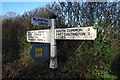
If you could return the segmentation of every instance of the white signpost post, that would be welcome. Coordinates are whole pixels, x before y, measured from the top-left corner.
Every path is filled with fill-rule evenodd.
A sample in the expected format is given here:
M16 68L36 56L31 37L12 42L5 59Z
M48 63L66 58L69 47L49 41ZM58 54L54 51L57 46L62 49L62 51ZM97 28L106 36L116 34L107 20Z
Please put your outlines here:
M32 23L33 25L46 26L51 26L51 29L39 30L37 30L27 31L27 41L30 42L37 42L46 43L50 43L50 68L54 69L58 68L57 59L57 50L56 39L64 40L68 39L66 40L95 40L96 37L97 39L97 30L92 27L94 26L87 27L83 27L69 28L65 28L55 29L54 23L54 19L50 19L38 18L32 18Z
M50 50L51 50L50 53L50 66L49 67L53 69L56 69L58 67L57 58L57 47L55 37L55 32L54 19L52 19L52 23L51 32L52 30L51 35L51 40L50 47L51 45Z

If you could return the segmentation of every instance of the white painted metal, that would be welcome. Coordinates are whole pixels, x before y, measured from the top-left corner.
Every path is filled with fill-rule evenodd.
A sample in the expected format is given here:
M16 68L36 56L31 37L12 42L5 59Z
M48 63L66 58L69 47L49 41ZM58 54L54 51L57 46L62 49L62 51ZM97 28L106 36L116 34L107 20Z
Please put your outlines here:
M92 27L94 26L89 26L91 27L84 27L70 28L65 28L55 29L55 39L62 39L65 40L63 39L74 40L94 40L97 36L97 30Z
M41 26L51 26L51 20L49 19L39 18L35 17L31 19L31 23L34 25Z
M69 40L95 40L93 39L97 38L97 30L92 27L94 26L85 27L69 28L65 28L55 29L54 20L55 19L51 19L37 18L35 17L31 19L31 23L34 25L45 26L52 26L51 29L39 30L37 30L27 31L27 41L30 42L37 42L46 43L50 43L50 63L49 67L53 69L54 69L58 68L57 57L57 51L56 40L54 39Z
M51 37L50 50L50 68L54 69L58 68L57 57L57 50L56 41L54 37L55 37L55 32L54 19L52 19L52 23L51 32Z
M50 36L51 30L49 29L45 29L47 30L37 30L27 31L27 41L30 42L37 42L46 43L50 43Z

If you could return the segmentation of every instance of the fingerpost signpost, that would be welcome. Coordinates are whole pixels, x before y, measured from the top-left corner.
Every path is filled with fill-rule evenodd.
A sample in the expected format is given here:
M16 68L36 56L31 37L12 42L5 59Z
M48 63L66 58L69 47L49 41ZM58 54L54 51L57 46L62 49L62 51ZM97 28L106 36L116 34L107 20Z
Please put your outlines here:
M46 44L50 43L50 59L50 63L49 67L53 69L54 69L58 68L57 57L57 47L56 40L95 40L96 37L97 39L97 32L96 28L95 30L93 26L83 27L67 28L61 28L55 29L54 20L56 19L51 19L37 18L35 17L31 19L31 23L34 25L42 26L46 26L51 27L51 29L39 30L35 30L27 31L27 40L28 42L32 42L39 43L40 46L40 43L48 43ZM43 55L45 52L47 53L45 54L49 54L49 51L43 51L44 49L42 49L41 45L38 49L38 47L33 48L32 53L30 54L35 54L37 58L38 57L42 57L42 53ZM47 49L45 50L49 50L49 49ZM36 52L36 53L33 52L37 51ZM49 46L48 44L47 46Z

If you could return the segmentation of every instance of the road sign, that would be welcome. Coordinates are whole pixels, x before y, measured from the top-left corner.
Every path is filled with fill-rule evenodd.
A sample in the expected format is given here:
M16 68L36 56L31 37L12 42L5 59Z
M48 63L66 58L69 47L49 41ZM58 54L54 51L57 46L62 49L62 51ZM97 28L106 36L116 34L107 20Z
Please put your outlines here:
M48 53L49 55L49 45L50 47L50 68L54 69L58 67L57 60L57 49L56 40L54 39L69 40L95 40L96 37L97 39L97 30L92 27L94 26L85 27L69 28L65 28L55 29L54 20L55 19L51 19L37 18L35 17L31 19L31 23L34 25L43 26L51 26L51 29L45 30L37 30L27 31L27 41L30 42L41 42L39 43L34 43L33 47L30 52L30 53L32 57L35 61L38 61L42 59L47 59L49 58ZM45 43L50 43L50 46L49 44L45 45ZM53 18L53 15L52 16Z
M49 59L49 52L50 54L49 44L43 43L34 43L30 52L30 54L33 60L35 60L37 62L41 60L45 60Z
M34 25L41 26L51 26L51 20L49 19L39 18L35 17L31 19L31 23Z
M51 30L47 29L45 30L37 30L27 31L27 41L30 42L37 42L46 43L50 43L50 38Z
M78 27L80 28L76 27L78 28L67 28L55 29L55 39L63 39L76 40L94 40L97 36L97 30L92 27Z

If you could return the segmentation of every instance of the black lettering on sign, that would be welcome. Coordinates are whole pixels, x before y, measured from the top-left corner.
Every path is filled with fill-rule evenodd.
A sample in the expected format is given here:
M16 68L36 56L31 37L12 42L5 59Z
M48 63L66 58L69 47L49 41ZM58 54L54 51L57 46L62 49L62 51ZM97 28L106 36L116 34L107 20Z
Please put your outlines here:
M38 32L37 34L33 34L35 35L39 35Z
M67 28L67 32L70 32L69 28L68 30Z
M88 31L90 31L90 28L88 28Z
M75 32L82 31L82 29L68 29L65 31L70 32Z
M66 33L64 33L64 36L66 36Z
M38 31L38 33L44 33L44 31Z
M37 21L42 21L42 19L38 19Z
M48 25L48 23L42 22L37 23L40 25Z
M66 39L66 37L64 36L60 36L60 39Z
M67 29L67 32L71 32L71 30L69 29Z
M28 36L28 38L34 38L34 36Z
M35 36L35 38L38 38L38 36Z
M35 20L35 18L32 19Z
M78 31L83 31L83 29L79 29Z
M63 30L63 32L66 32L66 30Z
M62 33L56 33L57 36L62 36L64 34Z
M74 32L74 29L69 30L72 32Z
M43 41L43 39L37 39L37 41Z
M36 39L27 39L31 41L36 41Z
M84 33L79 33L79 36L84 36L86 34Z
M41 31L38 31L38 33L41 33Z
M32 36L32 34L30 33L28 33L28 36Z
M40 21L39 24L39 25L43 25Z
M39 21L41 20L37 18L33 18L33 20L38 21Z
M44 19L44 22L48 22L48 20Z
M79 29L75 29L76 33L78 30Z
M70 33L74 36L78 36L78 34L76 33Z
M28 32L28 34L31 34L31 32Z
M75 32L79 30L77 29L71 29L71 32Z
M88 32L88 35L90 35L90 32Z
M64 29L60 30L56 30L56 32L66 32L66 30L62 30Z
M66 33L66 36L71 36L71 33Z
M59 36L57 36L55 37L59 39Z
M56 32L59 32L59 30L56 30Z

